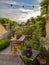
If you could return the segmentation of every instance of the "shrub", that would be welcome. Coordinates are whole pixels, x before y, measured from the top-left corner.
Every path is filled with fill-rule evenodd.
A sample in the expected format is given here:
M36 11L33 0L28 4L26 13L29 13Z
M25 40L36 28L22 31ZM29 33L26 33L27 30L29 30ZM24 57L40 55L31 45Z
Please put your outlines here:
M45 47L40 47L40 49L39 50L43 57L44 56L45 56L49 58L49 53L46 49Z
M18 48L23 51L25 48L25 46L23 45L19 45Z
M8 46L9 46L10 42L9 39L0 39L0 51L4 49Z
M24 61L26 65L28 65L28 61L30 65L36 65L36 58L33 60L29 60L28 58L24 57L23 60Z
M17 39L19 39L22 35L23 34L17 34Z

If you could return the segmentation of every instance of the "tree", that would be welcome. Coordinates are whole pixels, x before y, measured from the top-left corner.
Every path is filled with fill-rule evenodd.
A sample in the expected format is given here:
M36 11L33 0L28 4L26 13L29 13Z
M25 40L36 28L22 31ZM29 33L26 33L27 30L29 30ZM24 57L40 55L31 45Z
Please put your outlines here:
M18 25L17 22L15 22L7 18L0 18L0 23L6 28L7 27L11 27L9 26L13 27L11 26L17 26Z
M49 8L49 0L42 0L41 4L40 2L41 8L41 15L45 15L45 13L47 17L48 16Z
M45 17L41 16L38 16L36 19L36 25L35 23L36 29L36 30L38 33L39 34L41 35L39 36L45 37L46 35L46 28L45 30L46 21Z
M26 25L29 25L30 21L29 18L26 23Z
M35 24L35 20L32 16L31 18L31 22L34 24Z
M33 26L31 25L35 24L35 20L32 16L31 18L27 20L26 25Z

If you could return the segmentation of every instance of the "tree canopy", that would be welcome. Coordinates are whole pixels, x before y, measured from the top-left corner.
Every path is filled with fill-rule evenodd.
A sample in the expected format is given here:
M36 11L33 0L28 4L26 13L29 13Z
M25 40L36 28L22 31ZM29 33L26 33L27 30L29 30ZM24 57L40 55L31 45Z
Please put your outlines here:
M48 14L49 10L49 0L42 0L41 4L40 2L41 8L41 15L43 15Z
M13 26L17 26L18 25L17 22L15 22L7 18L0 18L0 22L4 27Z

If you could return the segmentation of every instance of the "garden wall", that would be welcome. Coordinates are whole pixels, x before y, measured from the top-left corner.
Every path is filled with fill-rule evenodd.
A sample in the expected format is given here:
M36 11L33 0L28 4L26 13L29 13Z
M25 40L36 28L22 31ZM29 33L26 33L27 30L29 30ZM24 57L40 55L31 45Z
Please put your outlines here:
M46 23L46 36L49 40L49 19Z
M7 32L2 35L0 35L0 39L4 38L8 38L10 35L10 31Z

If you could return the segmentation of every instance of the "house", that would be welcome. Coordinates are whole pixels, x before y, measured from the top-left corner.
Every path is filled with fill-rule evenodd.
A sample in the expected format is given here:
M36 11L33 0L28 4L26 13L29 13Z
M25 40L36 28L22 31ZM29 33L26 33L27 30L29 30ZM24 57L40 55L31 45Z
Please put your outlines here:
M9 36L10 32L11 31L7 31L1 23L0 26L0 39L5 38L7 38Z

